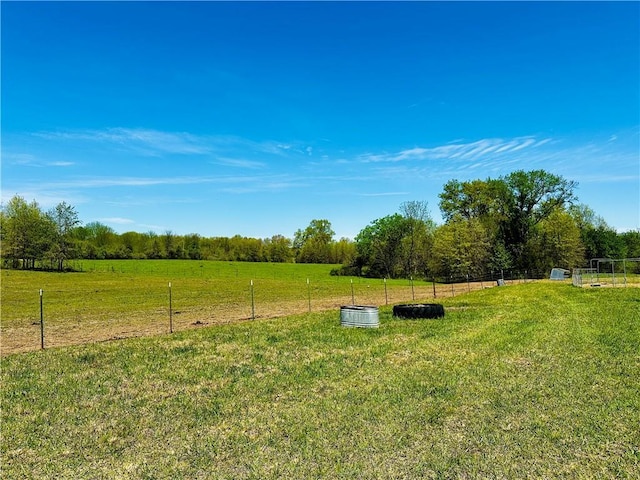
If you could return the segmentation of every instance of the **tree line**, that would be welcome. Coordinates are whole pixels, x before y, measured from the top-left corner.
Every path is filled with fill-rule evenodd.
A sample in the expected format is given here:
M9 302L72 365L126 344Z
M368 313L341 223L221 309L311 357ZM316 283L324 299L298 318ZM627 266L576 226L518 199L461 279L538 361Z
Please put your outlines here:
M371 222L356 237L356 258L346 270L352 274L371 276L453 279L480 278L506 270L517 271L532 277L546 276L555 267L568 269L590 266L590 258L640 258L640 230L618 233L589 207L578 203L574 191L578 184L543 170L525 171L520 170L499 178L461 182L454 179L445 184L439 196L439 206L444 222L441 226L434 223L424 202L407 202L401 205L400 212Z
M71 259L183 259L262 262L292 262L341 264L350 262L355 251L353 242L345 238L336 241L329 220L314 220L303 230L298 230L292 239L279 234L265 239L245 237L238 235L231 237L204 237L196 233L178 235L168 230L161 234L150 231L142 233L133 231L118 234L111 227L99 222L91 222L83 225L74 207L63 201L50 211L43 211L35 200L28 202L20 196L15 196L0 210L0 251L4 268L64 270Z
M0 243L3 266L9 268L65 270L70 259L178 259L341 264L334 274L395 278L436 278L443 279L476 278L488 275L492 272L515 269L532 277L545 275L554 267L566 268L587 267L591 258L640 258L640 231L618 233L587 206L578 203L574 193L576 183L542 170L516 172L494 179L466 181L449 180L439 195L439 207L445 223L438 225L433 221L427 202L411 201L402 203L397 213L373 220L352 240L344 238L337 240L328 219L313 219L306 228L296 231L292 239L280 234L264 239L244 237L203 237L198 234L178 235L166 230L163 234L131 232L119 234L99 221L82 225L74 207L63 202L47 212L43 211L35 200L30 203L15 195L0 211Z

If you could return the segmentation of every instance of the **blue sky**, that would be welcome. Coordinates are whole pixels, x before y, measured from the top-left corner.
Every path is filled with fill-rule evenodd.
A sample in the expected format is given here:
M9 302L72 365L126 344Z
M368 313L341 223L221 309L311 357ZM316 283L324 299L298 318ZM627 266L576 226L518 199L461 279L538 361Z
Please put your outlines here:
M373 220L397 212L402 201L427 201L434 219L441 223L437 197L446 181L495 178L517 170L542 169L578 182L577 197L619 231L640 228L640 2L495 2L280 2L1 2L2 41L2 201L17 194L48 209L63 200L75 206L83 222L103 222L118 231L197 233L206 236L290 237L315 219L329 219L337 237L352 237Z

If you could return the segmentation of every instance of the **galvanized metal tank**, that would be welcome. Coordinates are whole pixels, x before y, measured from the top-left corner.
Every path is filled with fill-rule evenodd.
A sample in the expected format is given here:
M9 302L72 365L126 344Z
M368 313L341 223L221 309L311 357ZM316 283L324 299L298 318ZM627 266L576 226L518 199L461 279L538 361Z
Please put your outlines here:
M341 306L341 326L347 327L379 328L379 316L378 307L372 306L352 305Z

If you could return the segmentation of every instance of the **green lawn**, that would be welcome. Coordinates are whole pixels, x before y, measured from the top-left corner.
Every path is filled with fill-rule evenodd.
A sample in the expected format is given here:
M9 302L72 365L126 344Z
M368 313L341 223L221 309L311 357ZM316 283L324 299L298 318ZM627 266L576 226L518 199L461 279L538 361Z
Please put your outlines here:
M2 478L190 478L238 479L555 478L640 478L640 288L578 289L562 283L540 282L488 289L442 300L447 314L442 320L394 320L388 306L380 309L380 329L341 328L337 311L209 327L153 337L51 349L2 357Z
M46 348L129 337L156 335L168 332L172 326L174 331L255 318L271 318L312 311L325 311L349 303L383 305L433 296L433 286L430 282L391 280L372 279L331 276L332 265L163 260L83 261L74 263L79 272L59 273L33 271L1 270L0 286L2 355L40 349L40 305L39 290L43 289L43 312ZM438 297L453 295L453 286L439 285ZM458 294L484 285L479 284L458 285ZM172 319L169 315L169 286L171 282Z

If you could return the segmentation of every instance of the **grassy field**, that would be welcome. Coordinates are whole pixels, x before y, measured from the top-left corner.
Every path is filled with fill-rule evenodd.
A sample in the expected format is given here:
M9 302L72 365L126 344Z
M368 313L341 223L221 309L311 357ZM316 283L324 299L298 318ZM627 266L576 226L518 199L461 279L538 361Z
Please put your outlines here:
M40 305L39 290L43 289L43 314L45 326L45 347L52 347L166 333L172 326L174 331L257 318L271 318L312 311L323 311L354 302L360 304L383 305L433 296L433 285L424 281L391 280L385 283L381 280L330 276L332 265L150 260L85 261L75 263L80 272L66 273L2 270L0 283L2 355L40 349ZM481 288L487 284L472 283L459 285L436 286L438 298ZM169 315L169 283L171 283L171 319Z
M389 307L380 308L380 329L343 329L336 311L221 325L152 337L82 345L7 356L2 359L2 478L159 478L271 479L566 478L640 478L640 288L580 289L561 283L537 282L479 291L442 300L447 313L443 319L411 321L392 318Z

